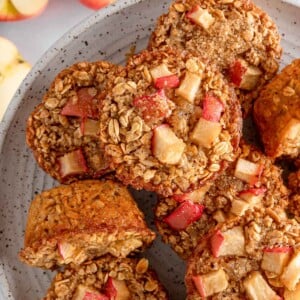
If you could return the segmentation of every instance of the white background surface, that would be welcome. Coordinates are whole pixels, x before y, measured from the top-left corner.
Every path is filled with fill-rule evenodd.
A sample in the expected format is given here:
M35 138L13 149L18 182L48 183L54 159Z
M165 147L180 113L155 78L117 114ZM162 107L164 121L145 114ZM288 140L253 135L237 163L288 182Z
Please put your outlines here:
M65 33L75 25L93 13L94 11L85 7L77 0L49 0L48 5L42 14L29 19L11 22L0 22L0 36L4 36L14 42L19 50L24 59L28 61L33 66L48 48Z

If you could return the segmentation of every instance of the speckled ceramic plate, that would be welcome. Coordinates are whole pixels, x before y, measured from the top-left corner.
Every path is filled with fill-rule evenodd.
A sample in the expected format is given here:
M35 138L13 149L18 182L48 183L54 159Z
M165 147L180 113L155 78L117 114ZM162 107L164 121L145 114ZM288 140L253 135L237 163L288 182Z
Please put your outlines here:
M157 17L166 10L170 1L153 0L141 1L130 0L124 1L119 0L117 4L100 11L63 36L45 55L35 66L16 94L0 126L0 168L1 172L0 191L0 299L32 300L41 298L48 287L53 274L41 270L28 267L18 261L17 254L23 243L23 236L29 204L34 195L57 184L38 167L32 155L25 143L25 125L27 117L39 101L52 80L60 70L78 61L104 59L116 63L123 63L125 54L129 52L132 46L136 46L137 51L145 47L152 27ZM300 8L282 2L278 0L256 0L256 3L267 11L277 23L282 36L282 44L284 51L282 66L288 63L295 57L300 57ZM169 291L171 300L180 300L185 298L185 292L183 280L185 264L166 246L158 238L146 255ZM135 192L135 197L146 215L149 224L153 229L152 214L152 208L155 202L155 195L143 192Z

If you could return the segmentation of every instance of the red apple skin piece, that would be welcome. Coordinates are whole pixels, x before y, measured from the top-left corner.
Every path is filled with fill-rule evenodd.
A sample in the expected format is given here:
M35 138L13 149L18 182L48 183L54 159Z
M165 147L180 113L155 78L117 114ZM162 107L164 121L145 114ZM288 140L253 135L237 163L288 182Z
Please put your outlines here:
M82 300L110 300L110 298L105 295L98 293L91 292L87 291L84 296Z
M155 87L159 89L168 88L176 88L180 85L180 81L178 76L174 74L172 75L161 77L156 79L154 83Z
M117 290L114 285L113 280L113 278L111 277L109 277L105 285L105 293L109 298L110 299L115 299L117 295Z
M224 105L219 98L215 97L215 96L210 94L206 94L203 100L203 108L202 117L207 120L210 121L215 122L219 122L221 117L221 115L224 110Z
M94 10L98 10L116 1L114 0L80 0L81 3L85 6L89 8Z
M180 204L173 212L163 219L163 221L169 225L172 229L177 230L177 231L186 229L190 224L198 220L202 215L204 208L204 206L200 204L195 204L190 201L185 201Z
M201 9L200 5L196 5L192 7L191 10L186 13L186 17L190 20L191 23L196 24L192 17L193 14L200 9Z
M261 188L251 188L240 192L238 195L241 196L248 194L254 195L257 196L264 195L267 190L267 189L263 187Z
M203 284L202 279L200 275L195 275L197 276L192 276L193 281L195 286L197 290L201 296L203 298L207 297L206 296Z
M141 96L134 99L132 105L133 103L133 106L139 109L141 113L144 120L147 121L157 120L161 120L169 116L171 112L171 111L167 102L167 99L165 93L163 89L161 89L154 93L155 94Z
M223 242L224 242L224 236L220 230L217 230L212 236L210 240L211 248L211 249L213 256L217 258L219 255L219 251Z
M74 104L72 99L69 99L65 106L63 108L61 112L61 115L67 116L71 116L85 118L90 117L88 118L97 119L99 118L99 113L97 105L97 100L95 100L95 96L91 95L89 92L89 88L80 88L77 93L78 99L79 100L75 103Z
M59 158L58 157L58 161L60 166L60 175L64 178L71 175L75 175L85 173L88 171L88 167L87 167L85 159L83 153L81 149L78 149L74 151L66 154L66 155L70 155L73 156L72 159L76 163L75 170L71 172L66 171L64 166L63 163L63 156Z
M293 251L293 248L290 246L282 246L280 247L275 247L269 248L267 247L263 249L264 252L275 253L288 253Z
M242 65L241 61L237 60L231 65L231 66L229 70L229 76L230 80L235 86L239 87L241 84L243 77L243 76L247 70L247 68L246 67Z

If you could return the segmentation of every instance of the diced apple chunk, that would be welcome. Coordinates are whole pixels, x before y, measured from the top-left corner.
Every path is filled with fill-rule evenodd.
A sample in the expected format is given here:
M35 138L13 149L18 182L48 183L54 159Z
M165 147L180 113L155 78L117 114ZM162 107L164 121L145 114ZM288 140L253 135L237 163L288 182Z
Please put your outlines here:
M250 208L250 204L242 200L235 199L237 200L233 200L232 203L230 212L235 215L237 216L241 216Z
M300 279L300 252L297 252L292 258L286 267L285 267L283 272L281 276L281 279L283 283L287 288L288 289L292 291L295 289Z
M173 199L178 202L190 201L194 202L198 202L203 199L210 186L208 185L207 185L191 192L186 193L182 194L175 194L173 195Z
M110 277L109 277L106 283L105 288L105 293L109 298L111 300L129 300L130 298L130 292L124 280L120 280Z
M176 88L179 86L180 82L179 78L178 76L174 74L175 75L170 75L157 78L154 83L155 87L159 89L170 88Z
M105 295L104 295L97 291L89 287L82 285L78 285L72 300L111 300Z
M150 70L150 73L154 81L155 81L159 78L172 75L174 74L170 71L169 70L167 65L163 63L155 67Z
M207 9L202 9L199 5L195 5L187 14L187 18L188 18L205 29L206 30L213 24L215 19L214 18L209 12Z
M81 123L80 130L81 135L86 136L92 136L97 138L98 137L99 127L99 122L95 120L88 118L84 119L83 119Z
M67 242L59 242L58 245L58 249L59 253L64 260L69 260L67 259L72 258L76 250L75 246Z
M158 126L154 129L152 141L152 150L153 154L160 162L168 164L177 164L180 160L183 153L185 149L185 144L182 139L179 139L172 130L169 125L165 124Z
M244 233L242 227L238 226L236 226L224 232L217 230L211 238L210 242L211 244L211 248L212 252L215 257L231 255L244 255L245 251L245 240Z
M176 91L176 94L182 97L191 103L193 103L201 83L201 78L199 75L189 72L187 72L184 78L179 87Z
M279 275L281 274L284 268L287 264L290 258L291 253L293 248L289 247L276 247L274 248L268 248L264 249L264 252L261 267L263 270Z
M239 158L236 165L234 176L250 184L250 185L254 185L259 181L261 174L263 170L263 166L259 164L246 160L242 158Z
M213 217L218 223L222 223L222 222L226 221L226 217L223 211L219 209L220 210L218 210L214 213Z
M200 295L204 298L223 291L228 287L228 282L226 274L223 269L218 269L220 270L210 272L206 274L193 276L193 281Z
M262 74L261 70L258 67L250 65L245 61L241 59L237 59L230 68L229 73L230 80L235 84L238 88L246 90L253 90L256 86L260 77Z
M284 290L284 295L283 293L284 299L285 300L299 300L300 298L300 282L298 285L297 283L296 289L294 291L290 291L287 289Z
M276 294L275 292L268 284L261 274L257 271L253 271L244 281L244 285L246 292L247 296L252 300L281 300L281 297Z
M202 117L207 120L210 121L215 122L219 122L221 117L221 115L224 110L224 105L219 98L211 94L206 94L203 100L203 110Z
M67 176L72 175L85 174L88 170L84 157L81 149L79 149L71 152L67 153L61 157L57 158L60 166L60 175L64 178Z
M261 188L253 188L246 190L240 192L239 195L240 198L248 203L249 203L250 207L252 207L260 203L265 194L265 193L267 190L267 189L263 187Z
M211 148L214 143L219 135L220 135L222 128L220 124L218 123L209 121L202 118L200 118L192 132L190 137L193 143L198 144L196 145L202 146L206 148Z

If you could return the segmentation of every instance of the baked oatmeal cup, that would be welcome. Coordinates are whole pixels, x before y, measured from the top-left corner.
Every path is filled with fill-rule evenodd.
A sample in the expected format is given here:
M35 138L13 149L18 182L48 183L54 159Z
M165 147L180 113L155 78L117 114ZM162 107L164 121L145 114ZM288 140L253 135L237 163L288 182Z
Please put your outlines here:
M122 72L122 67L113 65L107 62L100 61L95 63L83 62L75 64L66 69L62 70L56 77L41 102L30 115L27 122L26 137L27 144L32 150L37 162L42 169L61 183L69 183L75 180L97 178L109 171L107 163L104 159L99 140L99 113L98 105L114 77Z
M166 291L158 279L154 271L150 270L148 260L144 258L139 259L127 258L116 258L109 255L93 261L88 261L81 265L70 265L63 271L58 273L53 280L51 286L43 300L52 300L57 299L61 300L82 299L90 300L94 299L103 300L117 299L124 300L161 300L168 299Z
M281 176L282 170L273 164L273 160L266 156L253 146L249 145L242 141L240 145L240 153L236 162L232 163L226 171L221 175L209 186L193 192L184 194L178 194L167 198L159 197L155 212L155 222L159 232L162 236L163 241L171 245L175 252L184 259L188 258L198 243L209 230L218 224L235 217L244 215L246 211L253 209L255 207L263 207L279 215L285 215L284 209L287 207L289 193L283 182Z
M50 269L71 263L78 264L109 253L117 257L125 257L131 253L138 252L150 245L155 238L155 233L150 230L145 222L143 213L139 209L126 187L110 180L85 180L75 182L65 186L60 186L43 192L35 197L30 206L25 233L24 247L18 255L21 261L32 266Z
M187 300L205 299L224 300L256 299L263 300L299 299L300 287L299 281L300 275L299 263L300 259L300 225L295 220L279 219L273 215L271 211L267 213L263 210L253 210L244 216L218 226L210 232L208 236L199 244L188 262L187 271L185 279L187 290Z
M274 157L278 157L282 156L294 158L300 157L300 59L296 59L282 70L271 82L264 87L254 105L254 119L259 131L267 155Z
M222 76L213 66L187 52L179 52L166 47L163 51L144 51L130 59L126 68L127 76L116 76L114 86L102 102L100 121L100 131L101 143L104 148L105 157L118 178L125 184L131 185L136 189L143 189L156 192L165 196L187 192L198 188L208 181L213 179L235 159L241 133L241 113L239 104L234 93Z
M178 0L171 3L168 13L159 17L155 28L150 39L149 48L159 49L166 45L189 51L209 59L221 69L227 76L229 80L236 88L236 92L241 103L245 116L251 110L253 102L262 86L275 75L278 69L282 50L280 46L280 36L275 24L268 15L251 1L247 0Z

